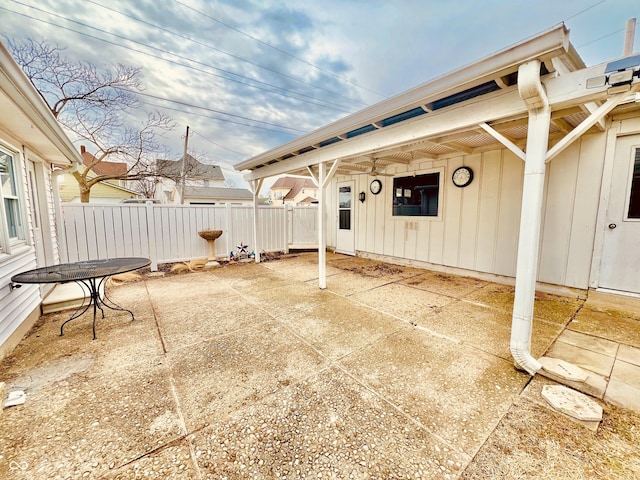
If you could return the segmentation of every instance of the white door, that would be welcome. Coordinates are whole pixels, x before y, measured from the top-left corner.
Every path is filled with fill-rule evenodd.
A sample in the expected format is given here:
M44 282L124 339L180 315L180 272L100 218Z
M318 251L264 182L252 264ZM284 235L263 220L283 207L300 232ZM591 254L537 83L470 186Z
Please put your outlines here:
M609 203L607 211L600 275L599 287L621 291L640 294L640 134L618 138L615 151Z
M33 238L36 255L36 259L38 267L43 267L47 265L45 252L44 241L42 226L42 218L40 212L40 200L35 165L33 161L28 161L28 183L31 212L31 225L33 234Z
M338 219L336 245L336 252L351 255L355 255L355 233L354 210L354 199L355 181L339 182L337 186L338 188Z

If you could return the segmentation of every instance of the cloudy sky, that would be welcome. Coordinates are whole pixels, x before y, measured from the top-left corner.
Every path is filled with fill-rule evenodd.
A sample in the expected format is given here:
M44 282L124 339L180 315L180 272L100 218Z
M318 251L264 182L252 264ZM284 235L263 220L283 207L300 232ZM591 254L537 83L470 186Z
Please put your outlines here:
M514 44L564 21L571 31L571 41L589 66L621 56L627 19L640 15L640 5L630 0L179 0L0 0L1 33L5 38L45 40L66 48L65 56L99 66L118 63L142 67L143 107L149 111L159 110L171 116L178 126L164 139L174 158L180 158L187 124L192 128L189 152L206 161L219 164L235 186L245 186L241 175L233 171L232 165L356 111ZM640 50L640 27L636 36L635 51Z

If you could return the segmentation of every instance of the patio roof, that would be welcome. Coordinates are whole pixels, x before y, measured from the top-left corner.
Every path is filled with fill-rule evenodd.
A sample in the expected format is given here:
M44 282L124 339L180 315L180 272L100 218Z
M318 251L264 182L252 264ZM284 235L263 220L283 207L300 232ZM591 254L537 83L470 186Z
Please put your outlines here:
M498 148L502 145L496 138L478 125L479 121L488 122L494 129L522 148L526 141L527 111L517 93L517 73L519 65L535 59L541 61L541 77L552 78L585 68L585 64L569 41L567 28L562 24L549 30L485 58L316 130L293 141L237 164L236 170L248 170L247 179L262 178L283 173L308 174L307 167L326 161L341 160L337 173L366 173L372 167L374 158L378 167L410 163L411 159L430 158L443 158ZM551 141L561 138L585 119L593 108L588 98L581 104L568 107L555 105L550 135ZM478 121L467 124L452 125L450 121L441 121L452 112L460 115L460 109L471 104L485 107L485 112ZM489 110L487 102L500 102L512 98L520 108L503 113ZM415 129L409 137L392 135L417 122L423 127L436 125L440 127ZM388 130L391 134L382 139L380 134Z

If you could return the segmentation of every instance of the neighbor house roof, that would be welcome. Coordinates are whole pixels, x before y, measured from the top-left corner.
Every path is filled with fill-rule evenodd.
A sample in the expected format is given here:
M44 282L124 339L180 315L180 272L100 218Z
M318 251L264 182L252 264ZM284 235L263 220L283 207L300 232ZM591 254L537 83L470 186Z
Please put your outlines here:
M224 180L225 178L221 168L217 165L206 164L199 161L191 155L187 154L184 170L187 177L214 180ZM182 160L176 160L158 159L156 163L158 170L164 175L171 177L177 177L181 176L182 168Z
M101 161L92 167L93 172L97 175L105 175L109 176L113 175L122 176L126 176L129 167L125 162L119 162ZM96 157L87 151L84 145L82 145L80 150L84 165L87 166L96 161Z
M527 111L517 92L518 68L523 64L534 60L541 61L541 76L550 78L583 69L585 65L569 41L567 28L563 24L480 60L327 125L297 139L234 165L237 170L249 170L246 179L264 178L285 173L307 174L307 168L325 162L339 160L338 173L351 174L369 172L373 159L378 160L378 166L383 168L389 164L410 164L414 154L429 158L470 153L480 148L495 148L500 142L480 127L481 122L501 122L501 134L518 142L525 140ZM588 114L588 108L567 109L555 114L552 136L556 133L563 133L579 124ZM495 105L497 100L502 109L493 113L488 101ZM474 105L471 117L467 105Z
M212 187L203 187L185 186L185 198L212 198L224 200L227 199L240 199L253 200L253 195L248 189L234 188Z
M287 189L288 192L284 198L289 199L295 198L295 197L302 189L309 188L318 188L315 184L312 179L308 178L294 177L289 176L278 178L271 187L271 189Z

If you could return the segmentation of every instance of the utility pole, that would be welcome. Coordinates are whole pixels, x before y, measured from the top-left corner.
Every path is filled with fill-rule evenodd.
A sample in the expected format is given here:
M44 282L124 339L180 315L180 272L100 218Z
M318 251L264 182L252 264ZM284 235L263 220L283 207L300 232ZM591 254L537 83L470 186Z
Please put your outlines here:
M629 56L633 54L635 36L636 22L636 18L632 18L627 21L625 35L625 40L624 47L623 56Z
M181 186L180 190L181 194L181 204L184 204L185 184L186 165L189 134L189 126L187 126L186 131L184 147L184 151L182 161L180 178Z

